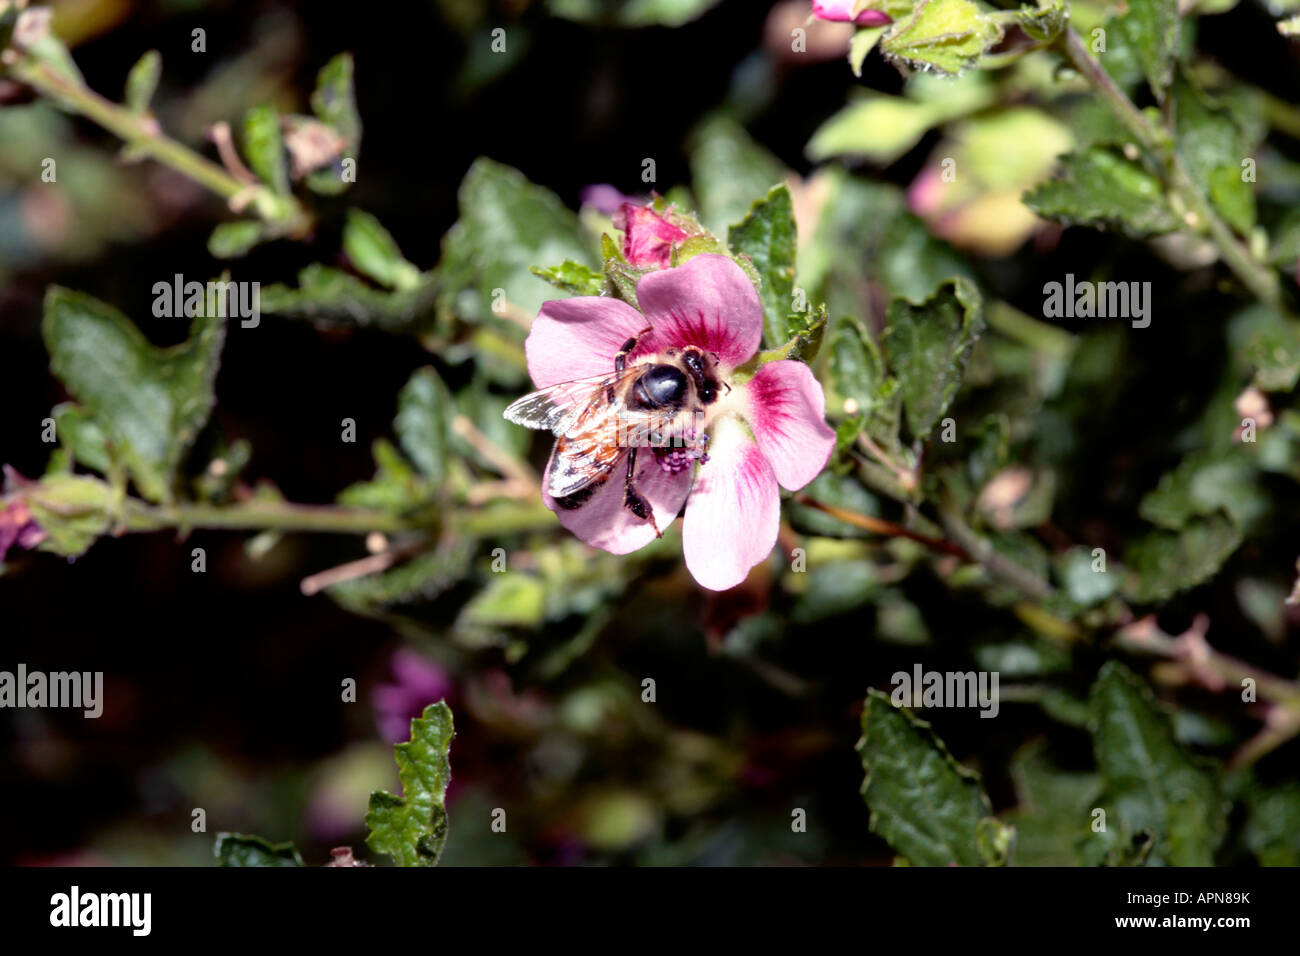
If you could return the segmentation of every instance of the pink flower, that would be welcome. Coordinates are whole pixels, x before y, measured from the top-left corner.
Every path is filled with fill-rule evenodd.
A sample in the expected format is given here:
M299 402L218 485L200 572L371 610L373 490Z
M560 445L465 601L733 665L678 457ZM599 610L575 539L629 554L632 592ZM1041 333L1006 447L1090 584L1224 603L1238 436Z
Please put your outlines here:
M30 511L25 500L20 496L15 496L6 503L0 503L0 564L4 561L9 550L15 544L24 549L34 548L46 538L46 533L35 520ZM10 466L5 465L3 469L8 490L14 491L35 482L22 476Z
M850 22L869 27L881 26L893 23L892 18L881 11L872 9L865 9L854 15L853 10L859 0L812 0L812 12L814 17L827 21Z
M627 359L629 366L661 360L666 350L695 347L716 358L717 399L704 407L703 425L708 454L684 460L681 449L639 448L635 486L653 511L653 524L626 507L623 472L601 483L578 507L560 505L544 488L543 499L564 526L588 544L619 555L644 547L672 523L685 504L682 537L686 566L703 587L722 591L743 583L750 569L766 558L776 542L780 517L779 486L799 490L821 471L833 450L834 434L824 420L824 394L808 366L792 359L767 362L746 382L735 375L736 368L755 356L761 340L762 308L752 283L736 263L723 255L696 255L683 266L647 273L636 286L640 312L620 300L606 297L581 297L544 303L525 343L529 371L538 389L613 373L616 356L625 343L649 327Z
M690 234L655 212L650 207L625 202L614 214L614 227L624 232L623 253L632 266L664 268L670 265L673 245L686 240Z
M452 679L443 668L434 662L407 648L400 648L393 653L390 664L395 683L376 685L372 694L374 712L380 734L388 741L398 743L410 739L410 721L419 717L427 705L449 697L453 690Z
M10 502L0 510L0 562L4 562L6 554L10 547L16 544L20 547L27 549L35 547L46 537L45 533L33 518L25 502L20 498Z
M624 203L637 203L636 198L623 193L611 184L602 183L586 185L580 192L580 202L585 206L590 206L599 212L612 217Z

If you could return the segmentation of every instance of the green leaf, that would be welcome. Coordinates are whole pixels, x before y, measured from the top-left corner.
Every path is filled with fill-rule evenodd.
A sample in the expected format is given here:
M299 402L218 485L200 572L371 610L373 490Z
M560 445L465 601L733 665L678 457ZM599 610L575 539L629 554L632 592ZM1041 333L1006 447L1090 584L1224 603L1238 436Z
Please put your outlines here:
M916 0L857 0L853 7L855 13L860 14L867 11L877 11L885 14L892 20L898 21L911 13Z
M1247 797L1248 814L1243 831L1243 843L1254 854L1261 866L1300 867L1300 783L1290 783L1278 787L1256 790Z
M889 306L883 342L890 366L900 383L908 426L915 438L924 439L944 415L960 387L971 350L982 328L981 297L973 283L963 277L946 280L928 299L918 305L897 297Z
M850 45L849 62L855 76L861 77L863 64L866 58L875 47L887 28L887 26L859 28L855 33Z
M830 366L835 392L847 402L851 400L856 406L852 414L859 416L860 426L874 440L888 450L895 449L901 415L902 397L899 381L888 375L879 348L871 336L856 320L844 319L838 324L830 342Z
M839 156L859 156L878 164L888 164L912 149L926 132L941 120L931 104L914 102L903 97L875 94L860 99L845 106L820 126L808 143L805 152L810 160L817 162Z
M795 624L806 625L851 612L876 597L881 589L880 575L874 562L869 560L843 560L816 565L815 573L807 575L807 584L790 611L789 620Z
M272 843L259 836L222 832L217 835L214 851L219 866L228 867L300 867L304 865L302 858L292 842Z
M1177 0L1127 0L1127 11L1110 22L1109 27L1121 36L1125 44L1133 47L1142 72L1159 101L1163 101L1172 80L1175 53L1178 43L1179 18Z
M520 627L531 628L541 625L545 614L545 588L541 580L529 574L493 575L487 586L464 606L459 623L474 628Z
M1135 238L1145 238L1179 229L1181 223L1165 201L1161 183L1136 164L1105 148L1094 147L1081 152L1074 152L1062 157L1062 173L1060 177L1040 184L1025 193L1022 201L1039 215L1065 225L1088 225L1096 228L1117 230Z
M1189 83L1180 80L1176 85L1176 146L1194 183L1230 225L1247 235L1255 224L1255 198L1252 184L1243 180L1242 160L1252 155L1257 144L1248 140L1247 134L1230 109L1219 105Z
M217 225L209 236L207 247L210 254L215 258L222 259L238 258L243 256L260 243L274 237L274 232L263 222L250 220L224 223Z
M911 150L928 130L988 105L996 100L996 92L975 73L960 79L946 81L949 88L942 97L920 96L915 84L909 86L908 97L871 93L851 102L828 119L816 131L805 150L809 159L816 162L838 156L860 156L874 163L884 165L892 162Z
M991 817L991 806L980 784L979 775L959 765L926 722L893 705L885 694L872 689L865 700L862 722L862 737L857 746L866 773L862 793L871 810L871 830L880 835L912 865L925 866L963 865L978 866L1005 860L1008 834L992 820L992 826L982 822Z
M270 104L251 108L245 115L244 126L244 153L253 172L277 193L286 195L290 189L288 168L281 129L279 113Z
M1090 812L1096 804L1101 782L1095 773L1073 772L1060 769L1047 758L1045 745L1041 740L1020 748L1012 758L1010 769L1018 800L1017 807L1005 815L1004 819L1015 826L1016 837L1015 862L1022 866L1078 866L1076 847L1091 821Z
M559 18L594 24L611 24L624 27L642 27L653 26L678 27L698 17L716 4L719 0L547 0L550 13Z
M599 295L605 290L605 278L602 272L584 264L566 260L560 265L547 268L531 267L530 272L557 287L578 296L592 296Z
M422 717L411 721L411 740L393 747L404 794L400 797L382 790L372 793L365 821L370 831L367 844L373 852L389 854L399 866L435 866L446 839L448 823L445 805L445 794L451 775L448 755L454 731L451 710L444 701L425 707Z
M955 275L976 276L967 262L946 243L933 237L923 222L907 210L906 198L899 188L853 177L834 165L825 172L828 194L813 235L800 249L798 264L799 285L808 292L809 301L825 301L832 315L860 315L877 294L887 301L895 295L918 301L929 295L942 280Z
M506 303L528 317L534 316L544 300L555 297L544 281L531 273L531 265L541 262L571 261L597 265L575 215L551 192L528 181L519 171L481 157L472 165L459 189L460 218L444 238L443 257L435 272L442 284L439 297L440 312L472 323L494 320L493 304L501 299L494 290L501 289Z
M161 56L157 50L151 50L142 56L132 68L128 75L125 90L125 105L132 111L138 113L148 113L153 95L157 88L161 72Z
M51 412L56 424L56 434L61 445L67 449L73 460L106 475L112 467L112 458L107 439L103 431L86 410L73 403L60 403Z
M1261 485L1257 468L1240 451L1239 445L1222 455L1204 451L1190 454L1172 471L1165 474L1157 487L1143 497L1139 507L1140 516L1153 523L1172 530L1182 529L1193 518L1210 516L1221 510L1229 515L1237 527L1249 530L1266 514L1270 506L1270 497Z
M1300 322L1285 318L1270 310L1265 315L1258 328L1252 332L1243 349L1244 357L1255 369L1254 384L1263 391L1278 392L1292 392L1300 381Z
M343 248L352 264L357 270L385 287L408 292L421 284L421 272L403 257L397 244L391 235L374 216L357 209L349 209L343 236Z
M455 412L454 402L444 383L432 367L426 367L415 372L403 388L398 399L398 412L394 424L402 448L425 476L435 485L441 485L445 478L449 448L449 423Z
M1184 751L1176 742L1170 718L1158 709L1151 690L1141 678L1115 660L1103 665L1090 697L1094 749L1104 788L1098 806L1107 812L1107 832L1092 834L1087 843L1093 856L1099 846L1148 829L1155 835L1149 862L1159 865L1210 866L1226 831L1226 808L1213 774Z
M328 590L329 596L341 606L356 614L389 619L403 610L433 601L469 574L477 542L473 537L463 537L420 554L394 568L382 572L331 585Z
M604 262L604 273L609 293L635 308L639 308L636 292L637 285L642 277L652 270L633 267L625 258L614 239L607 234L603 234L601 240L601 251Z
M306 179L307 187L321 195L336 195L346 190L351 182L343 178L343 160L357 160L362 134L362 124L356 105L353 80L354 66L351 53L343 53L335 56L319 71L316 86L311 98L311 106L317 117L334 128L347 144L341 156L329 167L312 172Z
M1030 38L1041 42L1052 41L1062 33L1069 21L1069 11L1065 3L1056 0L1050 4L1038 7L1026 5L1020 7L1017 18L1020 27Z
M1081 547L1071 548L1057 560L1059 575L1068 598L1081 608L1091 607L1111 597L1120 588L1121 576L1118 570L1108 567L1106 571L1093 570L1095 558L1088 549Z
M351 274L313 262L299 273L299 288L295 289L282 284L275 284L261 289L261 311L268 314L287 314L330 325L351 326L374 326L388 331L418 333L432 323L432 306L438 290L432 273L422 273L419 286L408 291L388 292L376 289Z
M754 141L740 125L727 116L716 114L702 121L690 135L690 167L697 205L702 221L714 234L721 235L726 226L743 218L751 207L754 197L765 194L773 184L784 179L785 170L778 159Z
M760 279L759 298L763 305L764 321L764 341L771 347L783 346L795 333L787 318L792 308L795 271L796 231L792 196L783 182L769 190L764 197L756 200L743 220L729 229L728 245L733 253L749 257Z
M868 332L854 318L839 321L830 343L830 366L835 389L842 397L854 399L861 410L870 410L886 376L884 361L876 344Z
M0 51L7 49L11 43L13 31L20 11L16 4L8 3L0 12Z
M1217 512L1209 517L1192 519L1179 531L1153 531L1129 545L1124 562L1133 572L1124 589L1130 599L1140 603L1159 603L1179 592L1196 586L1212 578L1242 542L1242 533L1229 517Z
M358 145L362 131L360 118L356 107L353 82L354 66L352 54L344 52L333 56L318 73L316 85L310 100L313 111L320 120L334 127L354 148Z
M414 507L430 498L430 489L427 483L388 440L381 438L372 443L372 455L376 464L376 472L370 480L350 485L337 495L340 504L350 507L381 509L401 513Z
M1002 38L1002 29L996 22L985 16L972 0L919 0L910 17L896 24L881 42L882 52L892 60L901 60L916 68L937 70L943 73L956 74L970 66L990 47Z
M213 390L226 324L215 308L194 318L188 341L165 350L152 346L133 323L112 307L86 295L54 286L47 291L42 329L53 372L90 415L111 444L113 455L123 462L143 496L155 501L170 498L172 478L184 455L211 412L214 400Z

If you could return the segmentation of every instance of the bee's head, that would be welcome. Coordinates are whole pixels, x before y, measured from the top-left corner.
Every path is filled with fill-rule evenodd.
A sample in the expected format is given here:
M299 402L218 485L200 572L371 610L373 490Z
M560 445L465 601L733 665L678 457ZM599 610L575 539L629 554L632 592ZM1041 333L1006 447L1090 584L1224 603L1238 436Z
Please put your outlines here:
M711 361L709 355L695 346L689 346L682 351L682 362L695 383L701 402L707 406L717 400L719 384L715 374L716 360Z

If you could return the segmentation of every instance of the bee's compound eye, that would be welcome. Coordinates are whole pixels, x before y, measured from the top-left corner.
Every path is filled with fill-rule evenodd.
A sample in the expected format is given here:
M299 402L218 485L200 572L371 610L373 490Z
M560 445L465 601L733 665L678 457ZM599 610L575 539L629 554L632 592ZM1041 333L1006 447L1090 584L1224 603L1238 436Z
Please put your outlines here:
M643 404L650 406L661 406L679 404L685 396L687 389L687 380L683 373L672 365L657 365L646 372L637 383L636 391Z

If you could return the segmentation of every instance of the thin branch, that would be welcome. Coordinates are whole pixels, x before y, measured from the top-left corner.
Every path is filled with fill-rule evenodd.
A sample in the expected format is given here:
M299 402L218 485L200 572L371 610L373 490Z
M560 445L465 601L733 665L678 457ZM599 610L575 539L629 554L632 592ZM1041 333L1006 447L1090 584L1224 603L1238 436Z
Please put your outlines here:
M1058 40L1058 47L1069 61L1087 80L1115 115L1133 135L1171 191L1191 213L1195 220L1191 225L1204 229L1218 249L1225 263L1253 295L1277 311L1286 311L1277 274L1269 265L1256 258L1217 213L1196 186L1167 132L1152 124L1148 118L1129 98L1087 48L1079 34L1071 27L1067 27Z
M826 513L846 523L870 532L888 537L902 537L919 543L934 551L967 560L971 559L969 554L959 546L951 542L925 535L889 521L851 511L818 501L800 492L793 497L796 502Z
M297 234L307 231L311 218L296 198L277 194L265 185L253 187L219 165L163 134L153 116L147 113L137 113L111 101L35 57L18 50L9 50L15 55L8 69L11 76L53 100L66 110L84 116L123 140L133 154L149 156L217 194L229 203L251 195L253 207L262 219L285 224L287 233Z
M463 415L458 415L452 420L451 427L453 432L462 438L496 470L502 475L514 482L537 488L540 484L539 476L530 466L505 450L474 425L470 419Z

